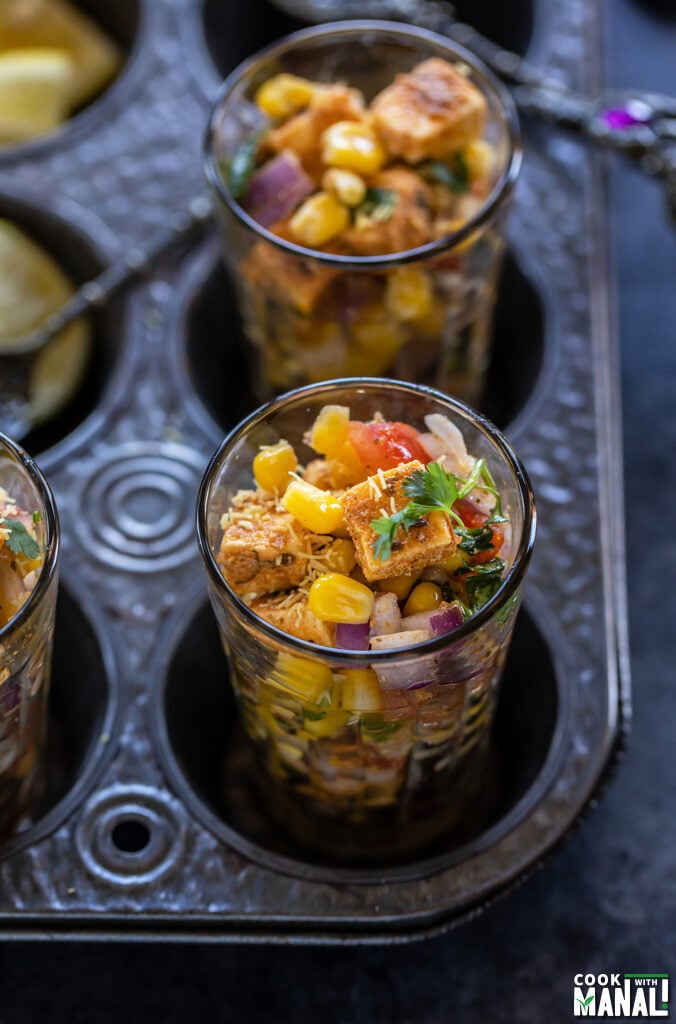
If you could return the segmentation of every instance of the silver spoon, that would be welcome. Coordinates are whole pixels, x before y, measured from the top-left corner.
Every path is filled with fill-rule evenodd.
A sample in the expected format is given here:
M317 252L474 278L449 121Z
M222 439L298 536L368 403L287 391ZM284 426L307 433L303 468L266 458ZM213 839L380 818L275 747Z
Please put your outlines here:
M130 249L95 278L81 285L66 303L53 313L37 328L28 334L2 343L0 355L0 430L17 440L23 438L32 427L28 411L27 388L32 358L34 354L77 318L90 311L104 307L112 297L134 281L149 273L166 254L178 244L191 238L211 219L213 211L211 200L206 196L201 195L194 198L183 211L173 217L168 227L161 230L142 248Z

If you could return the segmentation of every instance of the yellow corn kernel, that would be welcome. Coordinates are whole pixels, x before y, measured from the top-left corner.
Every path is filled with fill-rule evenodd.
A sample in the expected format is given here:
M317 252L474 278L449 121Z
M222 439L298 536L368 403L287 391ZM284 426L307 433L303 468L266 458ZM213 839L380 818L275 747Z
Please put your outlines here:
M297 458L293 447L285 440L280 440L276 445L262 447L254 458L253 463L253 472L256 483L265 491L283 491L290 482L290 474L297 469Z
M469 175L470 181L487 178L493 170L495 163L495 151L493 146L485 140L477 140L469 143L463 152L463 156Z
M349 207L355 207L360 205L366 197L367 187L363 179L357 174L349 170L337 168L331 168L324 173L322 180L322 188L335 194L342 203Z
M376 674L372 669L345 669L342 674L343 678L339 690L341 706L351 713L358 713L377 712L382 708L382 695Z
M324 245L347 228L350 220L348 210L333 194L323 191L319 191L307 199L299 208L290 220L288 226L293 240L306 247L314 248Z
M369 311L359 320L353 323L351 327L351 335L357 345L371 355L377 355L380 359L388 361L398 352L405 340L405 334L401 327L396 321L383 316L382 312Z
M418 319L427 315L431 311L433 300L433 290L429 276L424 271L414 268L404 267L393 271L387 277L385 296L385 305L388 311L398 320L406 322Z
M322 408L313 425L310 436L310 444L316 451L329 457L335 456L339 451L347 439L350 414L350 408L336 405L327 405Z
M308 702L316 704L333 684L333 674L327 665L281 651L278 655L274 669L270 677L269 682L290 692Z
M440 604L443 599L441 588L435 584L430 582L424 582L417 585L410 595L404 608L404 615L410 615L422 612L432 611Z
M370 588L343 574L330 573L321 576L315 580L310 589L308 597L308 608L322 621L338 623L360 624L368 622L373 611L374 595Z
M469 555L458 548L456 548L455 552L441 563L439 563L441 568L446 572L450 574L454 573L456 570L464 566L469 560Z
M383 166L386 160L386 152L373 130L366 124L350 121L342 121L335 123L325 130L321 136L322 152L322 160L327 166L343 168L367 175L374 174Z
M343 517L341 504L332 494L302 480L294 480L288 487L282 499L283 507L311 532L321 534L329 534L341 524Z
M316 709L305 710L304 730L315 739L327 738L338 734L345 728L350 716L346 710L327 710L323 713Z
M412 575L402 575L379 581L378 585L381 592L394 593L398 601L404 601L408 596L412 588L416 578Z
M314 91L312 83L300 77L289 74L283 73L274 76L267 80L256 92L255 101L258 106L266 115L272 119L286 118L307 106L312 98Z
M347 440L333 457L334 461L338 464L344 476L354 483L362 482L368 475L363 463L351 442Z
M324 559L325 564L330 572L348 575L354 568L356 564L356 560L354 544L348 539L338 538L334 542Z

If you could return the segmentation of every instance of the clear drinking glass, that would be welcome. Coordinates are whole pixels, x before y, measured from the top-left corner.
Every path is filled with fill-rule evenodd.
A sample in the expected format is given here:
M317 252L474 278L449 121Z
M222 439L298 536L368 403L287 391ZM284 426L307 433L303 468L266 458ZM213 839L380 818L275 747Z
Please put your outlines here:
M43 761L56 596L59 541L59 526L56 508L51 490L35 464L25 452L4 435L0 434L0 527L13 536L12 544L26 546L24 528L37 544L28 551L32 558L21 558L20 568L7 541L0 550L0 839L4 838L28 820L40 797L43 780Z
M528 476L503 436L481 415L431 389L384 380L334 381L293 391L256 411L228 436L206 470L199 493L197 519L199 546L207 571L210 597L229 662L229 672L244 726L258 753L263 789L271 809L285 827L309 843L345 860L396 855L419 847L457 823L485 781L484 764L500 680L534 540L535 512ZM252 487L252 461L259 448L285 438L294 446L302 463L313 457L302 437L326 403L350 406L352 419L370 420L378 410L388 420L404 422L424 430L424 416L435 411L449 417L463 432L469 452L487 460L503 499L511 533L504 583L484 608L453 632L398 651L351 652L318 646L286 634L255 615L227 584L216 561L222 532L221 519L238 490ZM378 695L362 683L378 678Z
M520 139L516 111L508 92L473 55L444 38L412 26L372 21L327 24L291 35L240 65L223 84L212 112L206 140L206 173L216 199L226 261L236 282L245 334L251 346L253 384L261 401L287 389L341 376L386 376L434 386L469 402L478 401L489 359L493 308L503 249L507 206L521 161ZM234 200L224 182L223 168L241 142L267 122L252 99L263 81L283 71L321 82L343 81L362 90L368 102L396 77L431 56L463 64L470 79L486 97L488 112L484 137L494 148L494 163L481 199L469 193L460 197L463 214L441 239L394 255L357 257L307 249L281 238L262 227ZM398 295L404 270L421 272L426 294L418 314L408 306L394 314L388 295Z

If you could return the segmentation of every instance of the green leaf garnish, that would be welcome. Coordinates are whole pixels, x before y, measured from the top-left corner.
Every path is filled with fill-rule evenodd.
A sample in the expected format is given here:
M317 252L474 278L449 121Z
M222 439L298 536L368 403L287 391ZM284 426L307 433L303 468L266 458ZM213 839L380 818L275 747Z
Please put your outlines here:
M430 161L423 164L419 169L423 177L445 186L455 193L462 194L467 192L469 188L469 175L466 162L461 152L456 152L449 163L438 161Z
M502 584L505 565L504 561L498 557L486 563L463 567L457 570L454 575L463 579L467 595L467 606L471 614L475 613L490 600Z
M376 742L383 742L388 739L402 727L403 723L402 721L387 722L382 715L373 713L360 717L360 724L362 729L368 733L370 739Z
M8 532L7 544L10 550L16 554L23 554L26 558L31 559L37 558L40 554L40 548L38 543L30 534L24 525L20 521L10 518L4 517L0 519L0 526Z
M233 198L238 201L244 197L255 170L258 147L262 132L256 131L245 139L236 149L229 161L225 161L222 167L226 184Z
M430 463L424 470L416 470L402 482L404 493L412 499L403 509L389 516L385 516L371 521L370 525L376 536L372 546L376 560L386 561L391 555L399 527L407 532L429 513L442 510L454 521L454 529L473 550L460 546L465 551L472 554L489 548L492 535L489 524L508 521L502 512L500 496L484 459L480 458L476 462L468 478L463 479L445 471L439 462ZM453 507L456 501L466 497L475 489L484 490L494 495L496 503L492 516L480 530L483 547L477 547L478 535L476 530L467 530L463 521Z
M372 186L368 188L364 200L355 210L355 219L358 226L365 221L371 222L375 221L382 223L387 222L392 216L396 208L398 200L397 193L390 189Z

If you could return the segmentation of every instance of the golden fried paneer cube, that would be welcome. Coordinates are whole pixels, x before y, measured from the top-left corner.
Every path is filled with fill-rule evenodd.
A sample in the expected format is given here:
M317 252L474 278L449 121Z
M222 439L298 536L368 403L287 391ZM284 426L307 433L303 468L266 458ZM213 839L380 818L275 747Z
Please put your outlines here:
M321 155L321 137L323 132L335 123L343 121L361 121L364 115L364 102L361 92L342 83L316 86L308 107L266 134L263 144L278 153L285 149L292 150L300 159L306 172L319 183L324 167Z
M252 611L271 624L283 631L306 641L329 647L335 646L335 625L321 620L310 610L306 594L296 590L288 594L282 594L261 597L253 601L250 606Z
M285 306L290 304L299 312L306 315L313 313L327 287L339 272L335 270L284 252L268 242L259 241L241 265L241 271L245 279L256 291L265 302L269 297ZM271 231L285 238L284 232L280 225L273 225Z
M430 58L419 65L410 73L401 74L373 100L371 107L376 129L390 153L414 164L427 159L445 159L481 136L485 123L487 104L480 90L451 64L440 58Z
M394 192L396 199L391 215L385 219L371 218L358 214L353 225L340 235L340 239L355 255L364 256L402 252L425 244L432 239L432 222L431 213L433 198L429 185L412 169L402 166L395 166L382 171L373 178L373 187Z
M295 587L305 578L307 567L307 552L312 534L278 504L275 498L258 491L239 492L223 528L223 534L217 560L227 581L236 593L260 596Z
M389 470L381 470L373 476L347 490L340 499L347 528L354 545L358 564L368 582L411 573L444 560L455 552L456 538L447 515L442 511L426 514L407 532L400 528L393 543L390 557L384 560L376 558L373 545L377 537L371 526L373 520L390 515L404 508L410 500L403 490L403 482L416 471L425 469L420 461L414 460Z

